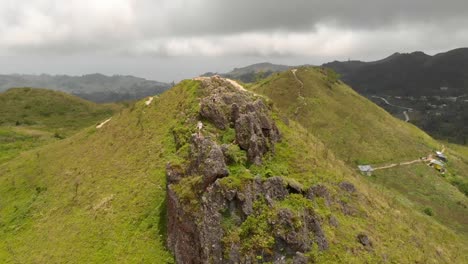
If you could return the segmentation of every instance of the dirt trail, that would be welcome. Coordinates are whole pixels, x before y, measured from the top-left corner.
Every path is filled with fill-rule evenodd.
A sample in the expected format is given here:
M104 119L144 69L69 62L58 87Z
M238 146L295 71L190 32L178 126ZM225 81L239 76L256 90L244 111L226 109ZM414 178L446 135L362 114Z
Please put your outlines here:
M298 97L300 100L304 99L303 94L302 96L302 91L304 87L304 85L302 81L298 78L296 74L297 70L298 69L291 69L291 71L295 79L300 85L300 87L298 93ZM300 104L296 109L294 113L297 116L299 112L299 111L302 107ZM306 105L305 101L303 104Z
M234 87L242 91L251 93L255 94L255 93L251 91L246 89L241 85L237 82L231 79L221 77L217 75L211 77L207 77L201 76L193 78L193 80L194 80L202 81L209 80L212 78L219 78L224 80L228 82Z
M232 84L233 86L242 91L247 91L244 87L235 81L230 79L225 78L225 80Z
M101 128L112 119L112 117L108 119L96 126L97 129L100 129Z
M149 97L147 101L145 101L145 105L148 106L151 104L154 98L153 97Z
M377 170L392 168L397 166L401 166L408 165L420 162L424 162L423 161L422 159L416 159L418 160L408 161L409 162L395 163L379 167L373 168L374 171Z
M292 69L291 71L293 74L297 82L301 83L300 84L299 96L302 97L302 93L301 92L304 87L304 85L302 81L298 78L296 74L297 70L298 69Z

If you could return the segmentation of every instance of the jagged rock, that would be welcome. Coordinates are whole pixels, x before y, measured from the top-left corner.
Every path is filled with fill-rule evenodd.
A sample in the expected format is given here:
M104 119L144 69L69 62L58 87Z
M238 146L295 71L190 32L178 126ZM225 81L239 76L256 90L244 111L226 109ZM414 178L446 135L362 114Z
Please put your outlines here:
M206 187L214 182L218 178L224 177L229 175L227 167L221 147L211 140L200 135L194 134L191 139L190 160L190 170L191 174L197 174L203 176L203 186Z
M359 233L361 234L358 234L357 238L360 244L361 243L364 247L368 248L371 248L372 247L372 243L371 241L366 234L362 233Z
M328 249L328 242L322 229L320 223L319 219L311 209L307 209L306 211L305 220L307 228L312 231L315 235L315 239L318 246L319 250L324 250Z
M168 247L172 249L174 255L179 263L197 264L202 262L200 251L201 247L198 228L196 224L189 215L184 210L176 193L172 189L170 184L167 189L167 201L168 229L168 236L167 241Z
M331 202L330 195L328 190L326 186L322 185L316 185L311 187L307 190L305 195L307 199L313 200L317 197L320 197L325 199L325 202L327 206L330 206Z
M257 165L261 164L263 155L267 153L270 150L274 150L274 143L278 141L280 137L280 135L275 123L269 118L266 112L267 109L262 100L258 100L253 103L246 104L246 112L241 114L235 122L236 140L241 148L247 151L247 156L249 161Z
M289 193L294 193L299 194L303 192L303 186L298 183L293 181L289 181L291 182L288 182L288 184L287 188Z
M221 223L223 215L229 217L235 225L240 226L253 211L253 204L266 196L270 196L272 201L277 201L285 198L289 195L284 180L280 177L274 177L264 180L256 178L244 184L242 189L234 190L222 185L217 180L207 188L200 199L200 205L196 211L184 211L183 207L171 185L168 186L168 245L174 253L176 260L180 263L255 263L255 257L261 252L253 252L249 255L242 253L240 245L235 243L224 246L222 241L224 230ZM329 247L320 223L320 219L312 209L294 212L286 208L279 208L276 216L267 221L274 233L276 253L265 255L264 260L276 263L284 256L295 261L297 257L296 252L304 253L311 250L313 244L317 242L318 250L325 250ZM226 255L230 259L225 259Z
M222 108L226 106L217 95L213 95L202 99L201 104L200 111L200 115L211 121L215 126L221 129L225 129L230 121L226 118L225 109Z
M271 177L271 178L266 179L263 185L264 194L272 199L277 200L281 200L285 198L288 194L288 191L282 178L280 177Z
M342 201L337 202L341 205L341 207L343 214L348 215L354 215L356 214L356 210L350 205L346 202Z
M204 90L209 95L201 100L200 115L208 120L220 129L225 129L230 126L235 128L237 142L242 149L247 151L248 161L257 165L261 164L263 155L270 151L274 151L274 143L280 139L280 134L274 121L270 118L267 107L261 99L256 99L249 93L238 89L234 87L228 82L220 78L212 78L204 83Z
M354 193L356 190L355 186L352 183L344 181L343 183L342 181L339 185L340 188L350 193Z
M296 252L296 254L294 258L293 257L293 262L291 263L296 264L306 264L308 263L308 259L304 254L300 252Z
M336 217L332 215L330 215L328 221L329 219L329 224L334 227L335 227L335 228L339 226L339 223Z
M296 252L306 252L312 249L312 243L316 242L320 251L328 249L328 242L326 239L320 224L319 219L312 210L307 209L302 213L293 213L290 209L282 208L278 213L278 218L277 222L273 223L276 240L277 243L287 255L292 255Z
M227 209L227 201L218 182L216 182L208 191L204 193L202 201L202 222L200 225L200 242L203 246L202 259L209 260L207 259L212 259L214 263L223 263L223 250L222 246L223 244L221 240L225 234L221 224L222 214L221 216L221 211Z
M284 208L278 212L278 222L273 226L275 226L274 230L276 238L282 241L287 245L286 249L290 252L306 252L310 250L312 246L312 238L309 236L310 234L306 224L299 227L295 222L300 221L296 215L288 209Z
M168 246L174 254L177 263L258 263L257 256L262 255L262 261L278 263L307 263L307 259L303 253L311 251L315 242L320 250L327 250L328 244L320 224L321 218L310 208L295 210L284 208L278 201L285 199L292 193L306 195L312 199L323 196L329 202L329 193L325 186L317 185L306 190L299 184L292 181L288 183L281 177L272 177L265 180L258 176L253 179L242 179L242 184L219 179L229 175L226 162L238 163L239 158L234 154L245 151L249 163L260 164L266 153L274 153L274 144L280 140L280 134L273 119L269 115L269 110L262 100L246 91L233 86L227 81L218 77L208 79L203 79L203 91L207 94L201 101L200 116L220 129L234 128L237 146L232 144L221 146L204 134L211 133L200 129L198 133L191 136L190 140L185 137L176 137L180 144L190 143L189 159L186 167L168 164L166 171L168 182L167 190L168 210ZM271 252L253 246L248 253L239 240L224 240L227 230L225 224L239 228L247 220L265 216L269 219L259 218L266 224L270 241L274 242ZM184 196L187 190L177 188L182 177L201 176L202 184L195 181L194 186L200 188L181 200L175 190ZM246 228L243 232L253 232ZM245 156L241 155L243 160L245 164Z
M179 165L174 165L169 162L166 166L166 175L168 184L177 183L183 178L184 173L184 169Z

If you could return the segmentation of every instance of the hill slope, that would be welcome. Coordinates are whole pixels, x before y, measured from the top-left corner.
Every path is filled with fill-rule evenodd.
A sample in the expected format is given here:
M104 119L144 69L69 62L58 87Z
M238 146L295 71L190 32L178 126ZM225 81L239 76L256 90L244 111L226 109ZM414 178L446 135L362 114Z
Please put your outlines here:
M421 128L437 138L461 144L468 144L468 77L466 73L468 69L468 48L461 48L431 56L427 55L421 52L415 52L407 54L396 53L389 57L382 60L371 62L354 61L342 62L335 61L323 65L333 69L341 75L343 81L350 85L353 89L377 103L395 116L404 120L406 115L407 120Z
M116 75L112 76L108 76L96 73L80 76L56 75L49 75L45 74L39 75L21 75L17 74L7 75L0 75L0 92L13 87L32 87L41 88L45 87L49 89L66 92L70 94L74 94L85 99L96 102L113 102L139 99L156 94L159 94L171 87L171 84L159 82L131 76Z
M243 261L276 261L287 260L341 263L384 262L462 263L465 259L466 239L405 203L404 199L395 199L393 193L379 189L378 185L364 179L333 154L320 140L321 134L293 119L285 119L280 102L273 103L259 96L243 90L229 81L218 78L184 81L149 104L141 102L117 115L100 129L89 128L72 137L29 153L0 166L0 262L53 263L172 263L174 259L164 245L168 227L168 246L177 261L182 262L189 255L195 264L199 260L225 264L229 259ZM295 78L288 71L277 78ZM198 122L202 122L202 129L197 132ZM385 112L378 110L385 120ZM318 88L327 92L327 86ZM361 98L350 93L351 98ZM302 69L297 76L303 77Z
M81 129L88 126L93 125L111 116L122 107L115 105L99 105L65 93L45 89L25 88L14 88L0 94L0 162L15 156L20 152L59 139L69 136Z
M295 72L289 71L272 77L252 87L253 91L266 95L273 101L287 118L296 120L309 132L316 136L341 159L351 166L371 164L377 167L411 161L416 161L415 165L403 166L376 171L372 177L365 179L385 187L405 197L414 209L420 211L427 207L434 209L437 220L467 237L468 232L466 187L462 187L468 182L468 163L466 157L452 150L446 150L450 155L447 175L442 175L417 160L444 148L439 143L414 126L394 118L382 109L359 95L324 69L316 68L301 68Z

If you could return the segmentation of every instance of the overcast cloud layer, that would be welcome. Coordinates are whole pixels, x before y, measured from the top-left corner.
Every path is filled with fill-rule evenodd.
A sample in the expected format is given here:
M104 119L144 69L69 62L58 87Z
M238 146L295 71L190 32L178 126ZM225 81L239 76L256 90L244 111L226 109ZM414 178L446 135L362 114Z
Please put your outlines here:
M307 0L286 1L282 0L225 0L37 0L0 0L0 51L2 72L37 73L57 73L80 74L94 72L132 74L165 81L189 77L205 71L221 71L247 63L267 61L295 64L318 64L337 59L341 60L349 58L366 60L382 58L394 52L405 52L421 50L431 54L468 45L468 0L437 1L417 0L357 0L329 1Z

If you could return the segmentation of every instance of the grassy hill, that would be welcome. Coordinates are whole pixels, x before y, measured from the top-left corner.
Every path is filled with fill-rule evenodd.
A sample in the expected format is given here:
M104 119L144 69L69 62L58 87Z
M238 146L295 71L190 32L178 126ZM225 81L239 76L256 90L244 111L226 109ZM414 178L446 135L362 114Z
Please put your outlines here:
M57 75L47 75L49 74L34 75L14 74L8 75L0 74L0 93L13 87L46 87L52 90L61 91L76 95L87 100L100 103L107 102L118 102L128 100L134 100L143 98L150 95L159 94L171 87L171 84L154 81L132 76L124 75L118 75L108 76L98 73L79 76Z
M27 88L14 88L0 94L0 162L10 159L23 151L57 140L67 137L88 126L94 125L111 116L122 107L115 105L99 105L65 93L45 89Z
M116 115L102 128L89 127L71 137L23 154L18 158L0 165L0 263L173 263L173 257L165 247L166 225L166 163L187 160L187 145L176 148L175 135L189 135L194 132L199 109L200 81L182 82L156 99L148 106L142 101ZM298 83L290 71L275 76L252 89L270 96L265 102L275 108L270 112L282 134L282 141L276 144L275 153L265 157L263 165L257 166L245 162L243 150L235 150L236 162L229 165L230 176L221 179L221 184L241 188L245 181L255 178L267 179L273 175L279 175L289 182L298 184L305 189L318 184L326 187L330 197L320 197L312 201L294 193L272 207L263 206L259 213L251 216L239 227L226 222L231 235L222 240L227 243L242 236L245 250L257 247L272 251L270 240L272 232L267 229L268 216L277 210L290 210L297 213L308 207L318 215L329 244L329 250L319 251L315 248L306 254L319 263L376 263L380 262L401 263L463 263L467 258L463 250L467 245L466 236L455 232L455 228L442 219L428 216L420 210L414 210L416 201L379 181L384 175L376 175L376 179L365 179L354 170L355 161L361 159L371 162L381 162L420 155L438 144L416 128L398 121L356 94L342 84L329 84L325 75L316 69L304 68L297 72L305 87L300 97L293 96ZM213 124L205 123L205 129L217 143L231 142L233 130L216 128ZM455 188L435 174L426 174L445 192L439 197L450 199L450 195L466 204ZM191 198L193 181L182 181L178 190ZM355 237L364 232L372 242L372 248L362 246ZM344 182L351 183L357 191L344 191L340 185ZM353 141L360 132L369 136L359 141ZM304 112L295 108L305 102ZM434 206L435 216L441 213Z
M252 87L254 91L268 96L287 118L298 121L308 132L316 136L332 151L352 168L359 164L372 164L376 166L415 160L442 148L441 144L414 126L394 118L382 109L359 95L340 81L329 71L319 68L300 68L295 75L290 71L276 75ZM468 235L466 183L468 183L468 165L466 153L461 146L446 150L449 156L448 173L441 175L426 165L403 166L375 172L372 177L363 178L376 187L397 195L408 205L419 212L429 208L434 211L434 219L460 233L466 239Z
M409 113L411 122L438 139L460 144L468 144L468 102L464 101L468 93L468 78L466 74L468 67L468 48L460 48L431 56L421 52L405 53L396 53L384 59L371 62L354 61L332 62L323 65L333 69L341 75L342 80L361 94L376 102L382 103L382 107L397 117L404 118L402 108L389 105L384 103L379 99L371 99L376 95L385 98L394 105L408 107L414 109Z

